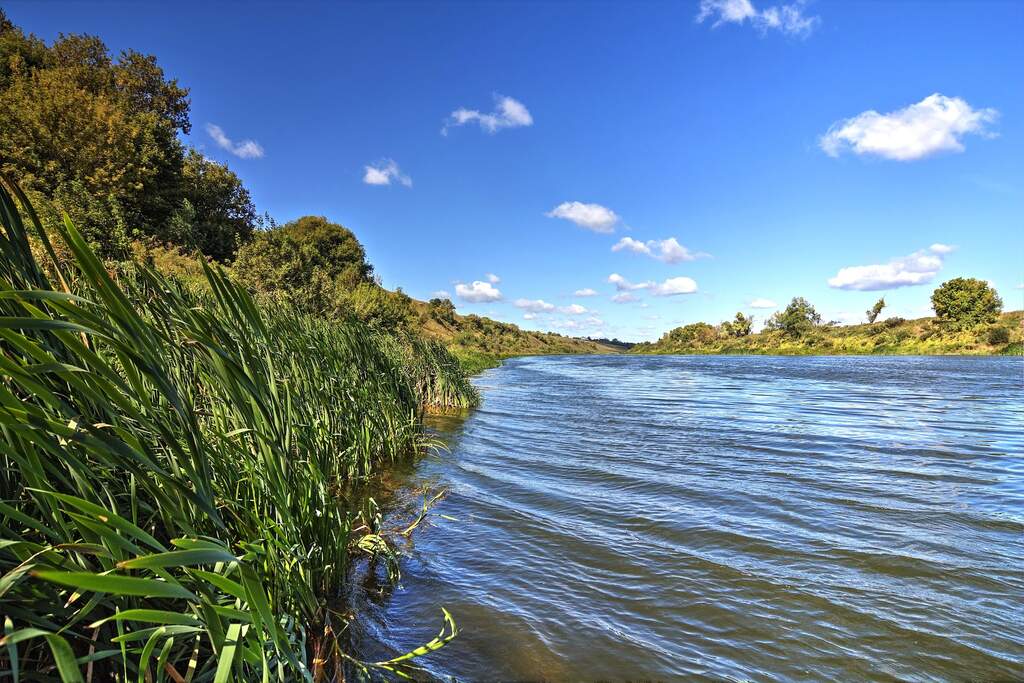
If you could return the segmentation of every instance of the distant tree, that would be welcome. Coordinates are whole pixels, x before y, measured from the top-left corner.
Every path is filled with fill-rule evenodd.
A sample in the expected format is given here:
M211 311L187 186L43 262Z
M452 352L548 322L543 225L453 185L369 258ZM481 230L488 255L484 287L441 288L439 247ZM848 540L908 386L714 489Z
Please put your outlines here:
M451 324L455 324L455 308L453 304L449 299L436 297L429 300L428 304L431 316L436 320L444 323Z
M261 232L239 250L231 270L239 280L253 290L285 299L312 313L325 314L337 313L348 304L343 297L362 283L371 281L372 267L366 260L365 251L351 231L322 217L306 216L278 227Z
M165 76L153 57L126 50L114 61L101 39L91 36L61 35L51 46L23 33L0 15L0 169L11 176L34 198L50 199L62 210L89 214L94 220L104 212L143 235L160 236L181 204L182 191L179 183L184 151L177 134L189 132L189 92ZM86 235L106 251L120 249L118 230L104 231L85 225ZM92 205L88 208L75 207L73 201Z
M221 262L231 260L235 255L238 248L253 236L256 219L256 211L250 195L238 177L226 165L211 161L192 148L185 156L182 175L184 199L192 216L184 227L188 232L173 241L192 245L204 254Z
M737 312L733 321L727 321L721 324L721 329L725 335L735 337L743 337L747 336L751 333L753 321L753 316L746 316L741 312Z
M874 323L885 306L885 302L884 297L875 302L872 308L865 312L869 323Z
M661 337L660 343L678 348L689 348L714 342L718 335L715 327L705 322L699 322L673 329Z
M1002 307L1002 302L996 291L984 281L973 278L955 278L944 283L933 292L931 299L936 315L943 326L950 329L969 329L998 320Z
M769 319L766 324L767 329L781 331L792 337L799 337L807 334L822 323L822 317L810 303L802 297L795 297L785 309L774 314Z

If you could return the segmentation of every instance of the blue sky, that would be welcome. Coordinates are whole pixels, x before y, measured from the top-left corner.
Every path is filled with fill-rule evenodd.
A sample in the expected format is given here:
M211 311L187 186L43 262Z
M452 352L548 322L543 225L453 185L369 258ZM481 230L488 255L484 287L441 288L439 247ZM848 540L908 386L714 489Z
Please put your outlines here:
M648 340L681 323L722 320L742 310L762 319L794 296L805 296L829 319L857 322L880 294L890 303L885 315L927 316L931 291L948 277L973 276L993 282L1010 310L1024 303L1024 3L707 1L675 2L320 4L5 2L11 20L48 41L62 31L98 34L114 49L131 47L156 55L164 69L191 89L193 130L189 141L241 175L259 207L282 222L305 214L325 215L355 231L385 284L424 299L442 289L463 313L476 312L536 329Z

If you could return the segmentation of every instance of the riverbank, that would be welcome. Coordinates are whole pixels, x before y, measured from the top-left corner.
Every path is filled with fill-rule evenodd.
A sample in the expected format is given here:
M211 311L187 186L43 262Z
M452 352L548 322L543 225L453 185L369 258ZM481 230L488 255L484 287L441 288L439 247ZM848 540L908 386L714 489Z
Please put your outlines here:
M344 604L353 559L365 556L386 569L387 580L397 580L396 553L373 500L359 493L363 485L437 443L422 427L424 412L471 407L478 398L455 359L436 341L390 335L355 318L333 320L309 314L287 301L255 297L218 267L206 266L195 283L167 276L142 263L104 264L70 222L55 234L43 230L22 195L19 207L0 183L0 361L5 379L0 385L0 563L8 625L0 642L0 668L81 681L86 668L103 678L229 680L288 679L343 680L345 669L399 671L413 657L435 651L455 636L455 624L442 605L423 629L428 634L442 621L442 633L411 655L356 662L344 643L349 616Z
M667 333L658 342L637 344L627 353L642 354L732 355L1021 355L1024 351L1024 310L1002 313L996 323L958 331L946 329L935 317L907 320L895 318L868 324L850 325L819 325L797 336L778 329L737 337L723 334L720 329L705 323L697 323L677 328Z

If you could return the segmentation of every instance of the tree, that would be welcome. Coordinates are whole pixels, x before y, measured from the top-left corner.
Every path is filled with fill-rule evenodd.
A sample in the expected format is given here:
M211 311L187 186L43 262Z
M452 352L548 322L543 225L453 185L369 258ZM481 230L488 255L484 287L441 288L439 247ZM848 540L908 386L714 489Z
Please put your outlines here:
M747 336L751 333L753 321L753 316L746 316L741 312L737 312L733 321L727 321L722 323L721 328L726 335L734 337L743 337Z
M429 300L428 304L430 314L435 320L452 325L456 323L455 314L455 307L450 299L444 298L436 297Z
M766 327L771 330L781 331L792 337L800 337L810 332L822 322L822 317L810 303L802 297L795 297L783 311L776 312L766 323Z
M256 213L250 194L241 181L226 165L211 161L195 150L189 150L184 159L182 178L185 210L191 211L191 220L182 227L188 231L185 235L176 236L173 241L193 246L206 255L218 261L229 261L234 257L239 247L250 240L254 232Z
M872 308L865 312L869 323L874 323L885 306L885 302L884 297L875 302Z
M941 325L947 328L956 330L969 329L996 321L1002 309L1002 302L996 291L984 281L973 278L955 278L940 285L931 296L932 305Z
M336 314L347 306L344 296L362 283L371 281L372 267L366 260L364 249L351 231L322 217L306 216L258 234L239 250L232 269L236 277L252 290L282 298L309 312L317 314Z
M101 202L142 235L159 236L182 201L180 179L184 150L177 133L188 133L189 92L165 76L153 57L126 50L114 61L102 41L92 36L61 35L51 46L25 35L4 17L0 19L0 169L17 180L25 190L54 201L57 207L71 213L77 209L65 200L87 193L92 202ZM90 235L106 253L114 249L102 233Z

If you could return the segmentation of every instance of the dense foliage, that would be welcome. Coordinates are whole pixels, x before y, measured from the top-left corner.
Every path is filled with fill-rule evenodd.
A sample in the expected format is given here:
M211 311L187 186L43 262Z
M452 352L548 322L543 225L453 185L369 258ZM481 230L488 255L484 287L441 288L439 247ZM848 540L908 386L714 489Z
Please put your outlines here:
M951 329L970 329L997 321L1002 308L1002 301L994 289L987 283L979 279L958 277L944 283L935 290L931 298L933 307L940 322Z
M107 256L125 256L131 240L148 237L192 247L220 260L230 259L238 245L252 232L255 216L251 200L238 179L226 167L205 160L196 152L186 150L177 136L190 131L188 90L166 77L154 57L127 50L114 58L99 37L62 34L51 46L16 29L0 10L0 171L16 179L37 204L41 217L52 231L59 226L62 210L70 215L89 242Z
M417 417L422 406L467 406L476 396L451 356L442 347L408 348L356 321L333 321L311 317L286 304L263 307L221 271L204 268L205 288L190 288L147 267L134 265L113 278L70 222L60 232L72 259L43 268L29 244L29 232L9 196L0 189L0 365L0 586L7 620L0 650L0 668L80 682L87 665L108 681L115 673L122 680L286 680L340 678L346 662L358 668L339 639L346 615L332 609L343 593L351 554L389 555L392 551L373 518L350 505L347 489L425 444ZM422 650L434 650L455 634L446 614L447 630ZM38 224L34 230L51 259L55 254ZM407 658L372 665L390 670L403 666Z
M802 297L794 297L784 310L777 312L770 317L766 324L767 329L782 332L791 337L797 338L808 334L816 327L822 323L822 317L810 303Z

